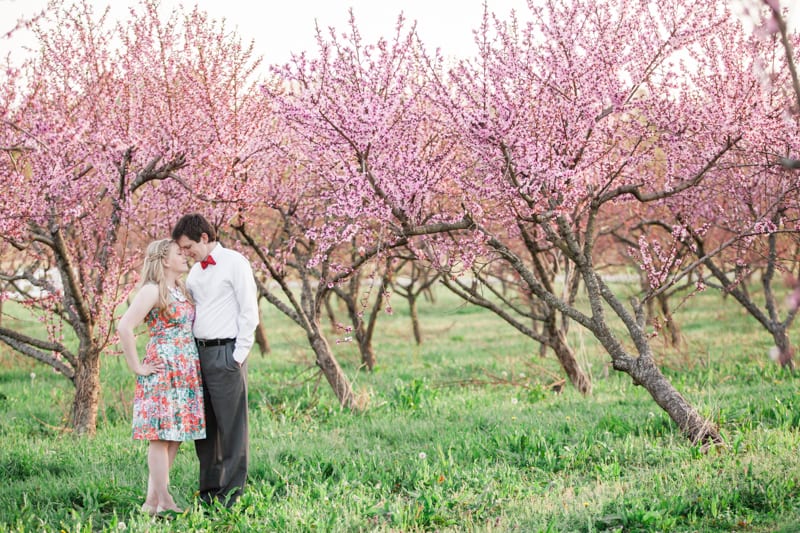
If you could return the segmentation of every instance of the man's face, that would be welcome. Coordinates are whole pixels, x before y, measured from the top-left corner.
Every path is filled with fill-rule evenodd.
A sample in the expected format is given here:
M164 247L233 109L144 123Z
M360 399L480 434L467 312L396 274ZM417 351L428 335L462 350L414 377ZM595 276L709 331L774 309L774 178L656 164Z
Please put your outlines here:
M181 252L184 256L191 257L196 262L201 261L207 257L208 253L208 235L202 232L200 242L191 240L188 236L182 235L177 241L177 243L180 248Z

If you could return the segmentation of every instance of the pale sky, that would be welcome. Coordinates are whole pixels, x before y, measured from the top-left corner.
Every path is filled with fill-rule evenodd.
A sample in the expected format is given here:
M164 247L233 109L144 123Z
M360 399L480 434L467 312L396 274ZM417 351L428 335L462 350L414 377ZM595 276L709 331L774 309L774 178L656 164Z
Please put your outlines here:
M417 21L418 34L429 50L440 47L445 57L464 57L473 55L476 50L471 31L479 26L483 11L483 0L161 0L162 7L167 10L182 3L187 6L198 5L216 19L224 18L236 28L245 41L254 40L257 52L263 56L266 63L283 63L289 59L292 52L315 51L315 19L324 30L333 25L341 32L347 30L348 8L353 8L360 31L366 42L372 43L380 36L393 36L398 15L403 12L408 22ZM0 0L0 35L7 33L21 17L29 17L39 12L47 4L47 0ZM528 9L526 0L487 0L490 11L506 18L512 9L516 10L522 20L527 20ZM9 50L14 54L31 41L19 32L12 39L0 38L0 58L4 58ZM113 13L125 14L127 6L138 4L135 0L90 0L100 9L112 4ZM792 6L791 18L794 27L800 26L800 9L796 5L800 0L780 0Z
M341 31L347 30L348 8L353 8L360 31L366 42L372 43L380 36L390 37L394 32L398 15L403 12L408 22L416 20L418 33L429 50L440 47L445 56L466 56L475 53L472 30L480 25L484 0L193 0L162 0L162 7L169 9L182 3L187 6L198 5L216 19L225 18L229 25L235 25L245 41L254 40L258 52L263 55L266 63L282 63L288 60L292 52L315 51L315 19L323 30L332 25ZM38 12L47 4L46 0L0 0L0 36L13 28L20 17L28 17ZM528 13L527 0L488 0L489 10L505 18L513 8L520 14ZM135 0L91 0L98 8L111 4L113 11L124 14L126 6L138 4ZM11 41L0 38L0 57L5 57L8 50L18 48L25 41L20 34Z

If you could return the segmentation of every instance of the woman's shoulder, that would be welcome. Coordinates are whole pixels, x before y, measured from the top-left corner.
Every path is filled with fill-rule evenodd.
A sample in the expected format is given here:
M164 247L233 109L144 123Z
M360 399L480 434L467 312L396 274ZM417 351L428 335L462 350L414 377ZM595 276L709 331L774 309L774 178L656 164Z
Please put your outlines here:
M158 294L159 290L158 284L151 282L146 282L141 285L138 292L141 293L145 292L146 293L153 293Z
M129 325L135 325L141 322L157 304L159 295L158 292L158 286L154 284L145 284L138 289L129 306L122 317L121 322L130 323Z
M147 282L140 287L136 295L136 299L142 299L148 301L157 302L159 297L159 288L157 284L151 282Z

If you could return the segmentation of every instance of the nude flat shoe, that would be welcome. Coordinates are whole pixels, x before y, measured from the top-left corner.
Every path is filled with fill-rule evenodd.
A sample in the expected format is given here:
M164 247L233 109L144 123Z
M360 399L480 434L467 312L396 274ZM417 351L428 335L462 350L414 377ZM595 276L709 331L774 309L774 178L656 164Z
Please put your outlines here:
M148 514L148 515L153 516L157 514L158 512L158 508L154 507L147 503L144 503L141 507L141 511Z
M158 506L156 509L156 514L169 513L174 513L181 514L185 511L176 506L164 508L165 507Z

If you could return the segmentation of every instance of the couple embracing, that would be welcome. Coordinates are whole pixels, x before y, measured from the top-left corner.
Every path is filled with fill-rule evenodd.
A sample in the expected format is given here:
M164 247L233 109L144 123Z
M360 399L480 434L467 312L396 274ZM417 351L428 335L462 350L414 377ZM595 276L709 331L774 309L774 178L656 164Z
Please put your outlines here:
M142 510L152 515L166 511L182 512L169 492L169 472L181 442L193 440L199 462L199 499L207 505L217 500L229 507L240 497L246 480L248 463L247 357L254 340L254 332L259 320L256 288L250 263L238 252L224 248L217 240L215 230L201 214L189 214L181 218L172 231L172 238L152 242L147 248L139 290L117 326L121 344L129 368L137 375L133 417L133 439L149 441L148 464L149 472L147 494ZM143 359L138 355L134 330L142 321L147 324L150 336ZM195 261L190 271L187 256ZM185 284L181 278L188 271Z

